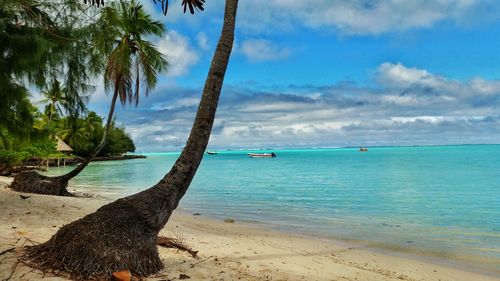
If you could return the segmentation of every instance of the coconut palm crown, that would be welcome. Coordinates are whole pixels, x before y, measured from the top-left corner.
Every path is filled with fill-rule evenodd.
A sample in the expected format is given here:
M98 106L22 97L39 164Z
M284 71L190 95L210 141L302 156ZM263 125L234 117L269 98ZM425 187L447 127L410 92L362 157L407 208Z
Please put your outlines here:
M167 63L164 57L151 42L147 41L145 37L153 35L160 36L164 34L165 30L162 23L154 20L144 12L142 5L133 0L129 3L122 1L104 9L100 21L100 26L104 27L102 32L99 32L95 41L96 51L100 54L95 56L94 67L104 69L104 83L106 90L114 89L118 93L122 105L128 102L138 104L140 89L144 88L146 96L157 83L157 73L166 69Z

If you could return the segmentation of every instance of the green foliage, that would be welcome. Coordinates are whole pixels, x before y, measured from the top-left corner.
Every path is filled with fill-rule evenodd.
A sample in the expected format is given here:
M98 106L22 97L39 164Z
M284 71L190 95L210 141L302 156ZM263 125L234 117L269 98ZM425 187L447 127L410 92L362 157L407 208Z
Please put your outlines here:
M89 155L101 140L104 132L104 126L102 118L94 112L89 112L88 115L83 118L76 118L69 116L61 119L58 123L55 133L73 149L73 153L79 156L85 157ZM109 130L106 144L99 154L99 156L116 155L128 152L135 151L135 147L133 142L123 128L119 128L112 124Z
M157 83L157 73L166 69L167 63L162 54L146 39L152 35L161 36L164 32L164 27L161 22L153 20L136 1L132 0L130 3L123 1L117 2L104 9L98 22L101 32L95 34L93 40L96 52L92 59L92 64L95 69L103 69L105 88L117 91L123 105L128 102L138 104L141 85L141 76L146 96Z
M67 157L56 150L56 143L55 139L45 131L32 127L30 132L31 136L30 141L20 141L14 136L10 135L6 129L0 129L0 140L4 138L5 146L0 146L0 170L11 167L20 165L31 159L43 159ZM103 119L94 112L89 112L87 115L81 118L70 116L62 118L56 118L52 120L53 133L58 136L73 148L73 154L83 157L88 156L99 143L104 132ZM131 152L135 151L135 146L133 141L123 128L117 127L113 123L108 134L108 141L98 156L120 155L127 152ZM42 117L47 117L36 110L32 110L32 115L34 119L39 121Z
M146 95L157 83L157 73L165 69L167 64L161 53L147 39L152 35L162 35L165 31L163 25L146 14L141 5L133 0L116 2L103 9L88 9L81 1L67 0L2 0L0 7L0 150L6 163L19 163L29 158L44 158L57 153L54 149L54 136L59 136L74 149L74 153L81 156L88 156L101 140L104 133L102 118L93 112L87 113L85 105L89 98L86 93L93 88L86 83L92 75L104 74L105 88L114 88L119 95L122 103L133 102L137 105L139 101L139 93L142 86ZM133 142L123 129L113 125L109 129L107 144L99 155L121 154L135 149ZM28 89L36 86L43 94L43 113L30 103Z
M99 154L100 156L119 155L128 152L135 152L135 146L132 140L123 128L116 127L112 126L110 130L106 144Z
M78 1L70 0L57 1L53 0L2 0L0 4L0 101L0 129L7 129L9 133L19 139L26 140L30 137L29 132L33 124L33 119L29 112L31 108L28 99L28 93L27 88L34 86L44 90L50 82L59 77L63 78L66 100L66 108L73 116L85 111L85 103L88 98L84 93L92 88L85 83L89 78L91 70L88 66L92 53L88 47L88 39L93 29L90 20L96 15L90 15Z
M4 150L0 150L0 169L3 169L20 165L27 161L31 159L41 159L55 157L62 157L63 155L57 152L56 149L55 143L47 139L45 140L30 144L20 146L16 146L15 149Z
M28 152L24 151L2 150L0 150L0 164L1 162L0 168L3 169L12 167L20 165L24 162L30 158L30 154Z

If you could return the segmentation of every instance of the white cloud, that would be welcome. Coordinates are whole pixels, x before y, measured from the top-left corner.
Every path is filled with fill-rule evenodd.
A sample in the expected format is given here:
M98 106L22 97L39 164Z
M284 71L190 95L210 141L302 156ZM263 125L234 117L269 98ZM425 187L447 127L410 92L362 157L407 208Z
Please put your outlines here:
M377 72L377 79L381 85L393 90L400 91L405 91L396 96L385 96L384 99L388 101L391 100L396 103L403 104L422 103L451 102L457 99L473 99L478 102L485 99L495 98L500 92L500 81L496 80L487 80L477 77L468 81L460 81L451 79L431 73L426 70L415 68L407 67L400 63L390 63L386 62L379 66Z
M203 32L199 32L196 36L196 38L197 44L200 49L205 50L209 49L209 47L208 36Z
M190 67L198 62L199 56L195 49L191 45L189 39L175 31L168 31L159 41L157 44L159 49L166 57L169 64L167 70L167 76L174 77L180 76L184 75L188 73Z
M187 107L196 106L200 103L200 98L198 97L189 97L185 98L181 98L169 103L156 105L151 108L153 110L164 110L164 109L168 110L172 110L181 107Z
M500 87L500 81L489 81L478 77L473 79L470 82L470 86L473 91L483 95L493 95L498 94Z
M299 27L304 27L324 30L328 32L338 32L344 35L376 35L395 32L403 32L415 29L430 28L441 22L450 22L461 25L497 21L500 17L498 1L492 0L366 0L311 0L307 1L287 0L246 0L239 2L237 25L238 31L252 36L292 31ZM218 30L221 25L224 6L224 0L213 0L207 1L205 11L194 16L183 14L178 2L173 2L165 21L185 24L197 28L210 25Z
M425 70L423 70L416 68L410 68L406 67L400 63L395 64L386 62L379 66L378 71L378 80L385 85L389 85L399 87L406 87L413 84L418 84L427 86L434 87L441 85L446 82L444 78L434 75Z
M262 92L235 85L224 86L210 143L212 147L228 148L251 147L332 146L423 144L499 142L500 131L496 129L500 126L500 81L477 78L467 81L453 80L426 70L389 62L379 65L377 75L380 83L374 87L359 87L352 83L341 83L327 87L299 86L283 87L277 92ZM138 108L129 107L119 111L120 119L131 134L139 150L176 150L184 145L192 125L201 89L184 89L177 86L159 89Z
M383 1L363 0L346 1L342 0L312 0L306 1L284 0L255 0L251 1L241 1L240 6L240 26L249 33L264 32L271 32L275 30L288 30L298 23L311 28L318 28L335 29L344 34L354 35L379 34L389 32L399 32L419 28L428 28L441 21L466 22L468 18L472 16L473 10L492 1L466 0L438 0L434 1L422 0L403 1L399 0L387 0Z
M281 47L274 45L271 41L263 39L249 39L242 42L240 48L241 52L251 61L256 62L268 61L284 59L290 55L291 51L288 47Z

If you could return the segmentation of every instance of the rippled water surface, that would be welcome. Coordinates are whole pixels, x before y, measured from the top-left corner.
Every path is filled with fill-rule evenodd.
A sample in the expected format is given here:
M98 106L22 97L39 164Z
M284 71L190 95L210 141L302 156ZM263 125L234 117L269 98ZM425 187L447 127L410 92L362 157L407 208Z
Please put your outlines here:
M364 154L355 149L273 150L279 157L270 159L254 159L247 156L248 151L234 151L220 152L216 155L206 155L196 176L186 196L180 204L183 209L216 218L232 218L259 222L278 229L316 235L324 237L367 241L374 245L398 249L427 252L442 256L484 262L491 264L500 263L500 145L477 145L471 146L409 147L371 148ZM93 163L72 181L73 185L93 191L97 188L114 196L130 194L153 185L167 172L177 158L177 153L151 153L144 159ZM51 168L50 174L60 173L69 168Z

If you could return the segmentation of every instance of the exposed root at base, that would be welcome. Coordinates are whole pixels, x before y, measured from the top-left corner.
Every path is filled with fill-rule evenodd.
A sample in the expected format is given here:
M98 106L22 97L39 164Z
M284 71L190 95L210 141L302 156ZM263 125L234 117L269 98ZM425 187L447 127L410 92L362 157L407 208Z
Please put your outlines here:
M143 277L159 272L164 266L158 254L156 242L157 232L148 225L142 215L132 206L122 200L118 200L102 207L94 213L90 214L83 218L64 226L48 241L42 244L26 247L21 255L20 260L27 265L45 272L68 275L74 280L108 280L113 272L129 269L132 274Z
M188 252L192 257L196 257L198 252L198 251L193 250L188 246L186 245L181 241L179 239L166 237L162 236L158 236L156 240L156 244L163 247L170 248L175 248L184 251Z

